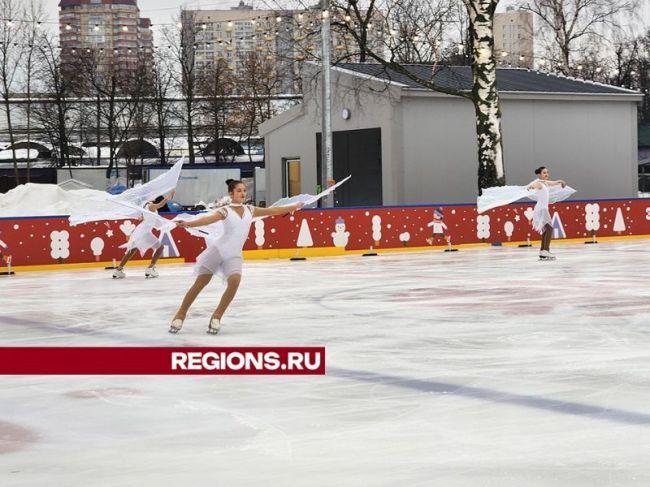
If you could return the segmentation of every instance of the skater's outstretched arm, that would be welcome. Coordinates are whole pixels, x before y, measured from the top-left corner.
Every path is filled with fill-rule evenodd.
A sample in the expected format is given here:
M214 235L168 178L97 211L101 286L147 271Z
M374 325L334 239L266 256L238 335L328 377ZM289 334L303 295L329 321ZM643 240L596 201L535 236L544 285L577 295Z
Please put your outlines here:
M547 182L549 186L561 186L562 188L566 187L567 183L563 180L557 180L555 181L549 181Z
M225 209L221 209L212 213L196 219L188 221L175 221L176 225L183 228L204 226L222 220L224 220L227 214Z
M268 208L254 207L253 217L268 216L275 216L282 215L296 211L303 207L304 203L302 202L298 202L291 205L272 207Z
M154 212L163 207L166 203L172 199L175 193L175 189L169 193L170 194L164 196L162 200L158 203L156 203L152 202L147 205L147 210Z

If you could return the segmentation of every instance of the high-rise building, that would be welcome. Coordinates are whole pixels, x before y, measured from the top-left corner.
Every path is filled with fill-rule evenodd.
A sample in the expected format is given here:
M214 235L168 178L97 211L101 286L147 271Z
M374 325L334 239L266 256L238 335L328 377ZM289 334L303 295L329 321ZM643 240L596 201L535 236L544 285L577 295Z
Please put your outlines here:
M228 10L182 10L182 28L191 30L193 35L183 35L184 39L191 39L194 60L198 73L207 70L221 60L226 62L230 70L236 74L241 72L248 56L254 53L260 59L268 61L282 78L280 85L282 91L291 90L296 75L296 61L316 60L320 54L320 29L322 12L320 8L296 10L266 10L256 9L240 0L239 5ZM332 61L345 58L347 62L359 61L358 48L350 35L332 27ZM377 20L368 32L368 45L378 53L381 49L383 38L382 20L377 12Z
M59 4L60 38L61 55L63 63L74 63L81 55L92 54L102 61L98 69L103 69L107 66L118 66L122 69L140 69L144 66L153 66L153 38L150 19L140 17L136 0L61 0Z
M508 65L515 67L523 67L532 68L534 63L533 13L527 11L517 10L509 6L506 12L495 14L494 25L495 52L499 64Z

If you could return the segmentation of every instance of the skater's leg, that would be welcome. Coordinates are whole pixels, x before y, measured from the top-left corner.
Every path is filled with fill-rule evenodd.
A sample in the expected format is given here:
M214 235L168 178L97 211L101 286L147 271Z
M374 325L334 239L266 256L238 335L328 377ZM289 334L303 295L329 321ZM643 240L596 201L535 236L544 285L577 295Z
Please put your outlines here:
M241 274L233 274L227 277L227 287L222 296L219 304L212 316L213 319L220 320L225 312L227 308L232 301L236 293L238 288L241 281Z
M160 246L154 251L149 267L154 267L162 254L163 250L164 250L162 245L158 245Z
M212 274L200 274L196 279L194 283L187 292L182 302L180 307L174 316L174 320L179 319L184 321L188 310L204 287L209 283L212 277Z
M544 233L542 236L542 250L546 250L548 252L551 248L551 240L553 237L553 227L549 225L545 225L547 226L544 229Z
M130 260L137 250L137 249L134 248L126 252L117 268L117 270L122 270L129 260Z

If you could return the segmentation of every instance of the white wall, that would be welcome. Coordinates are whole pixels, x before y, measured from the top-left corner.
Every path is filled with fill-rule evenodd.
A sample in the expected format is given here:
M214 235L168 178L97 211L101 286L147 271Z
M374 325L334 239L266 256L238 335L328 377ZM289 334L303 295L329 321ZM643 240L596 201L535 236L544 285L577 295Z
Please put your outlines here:
M524 185L535 178L534 169L542 164L549 167L552 178L564 179L577 189L576 198L633 197L637 195L636 129L636 106L634 102L591 100L514 99L502 97L502 124L505 166L507 184ZM403 100L404 119L405 203L454 202L470 202L476 200L478 163L473 104L469 101L451 97L409 98Z

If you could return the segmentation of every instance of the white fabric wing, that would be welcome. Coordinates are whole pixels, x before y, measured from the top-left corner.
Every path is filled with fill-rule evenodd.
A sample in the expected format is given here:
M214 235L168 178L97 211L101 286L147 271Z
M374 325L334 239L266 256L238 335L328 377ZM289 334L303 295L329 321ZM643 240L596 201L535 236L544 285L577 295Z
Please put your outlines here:
M337 183L331 186L317 195L303 194L298 195L290 197L286 197L279 200L273 203L270 207L283 206L292 204L300 202L303 202L306 206L314 203L325 196L334 191L340 186L346 182L351 178L351 174L349 176Z
M532 199L534 195L535 191L528 191L524 186L498 186L484 189L482 195L477 198L477 210L479 214L494 208L512 203L521 199L526 198Z
M501 186L499 187L493 187L483 190L483 194L477 199L477 210L479 214L494 208L515 202L525 198L533 201L537 201L537 190L527 190L527 186ZM554 203L565 200L577 191L569 186L562 187L560 186L553 186L549 188L549 202Z
M142 208L145 203L152 201L158 196L167 194L176 188L183 164L182 157L169 171L140 186L129 189L118 195L112 195L105 193L99 196L88 198L87 203L84 208L69 215L69 225L77 225L83 223L95 221L139 218L143 212Z
M161 195L166 195L176 188L183 164L184 158L180 158L169 170L145 184L129 189L116 196L116 199L128 202L136 206L141 207L146 203L152 201L157 197Z
M556 203L567 199L577 191L575 189L569 186L566 186L563 188L559 186L549 188L549 203Z

